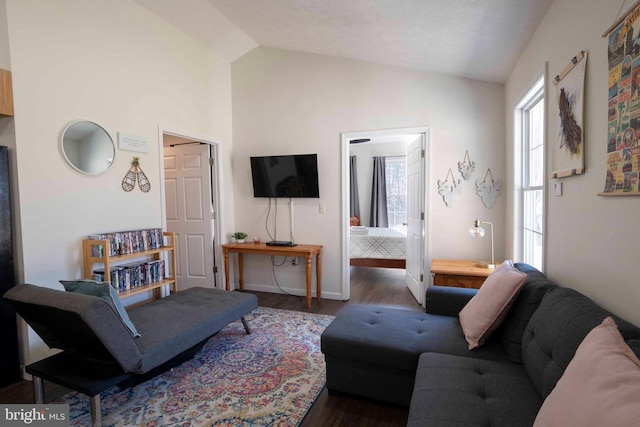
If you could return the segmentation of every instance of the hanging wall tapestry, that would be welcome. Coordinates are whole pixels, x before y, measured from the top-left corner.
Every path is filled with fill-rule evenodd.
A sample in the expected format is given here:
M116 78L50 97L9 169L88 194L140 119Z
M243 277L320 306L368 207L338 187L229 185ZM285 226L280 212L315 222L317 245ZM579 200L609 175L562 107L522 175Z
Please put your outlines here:
M584 173L584 151L583 112L584 90L584 78L586 66L586 53L580 52L562 72L554 78L555 92L555 104L552 108L555 112L554 138L552 146L552 177L557 178L580 174Z
M636 3L628 13L602 35L608 38L608 67L609 73L607 151L607 166L604 189L599 195L607 196L611 195L622 196L640 195L638 183L638 177L640 169L640 148L638 141L640 132L640 4Z

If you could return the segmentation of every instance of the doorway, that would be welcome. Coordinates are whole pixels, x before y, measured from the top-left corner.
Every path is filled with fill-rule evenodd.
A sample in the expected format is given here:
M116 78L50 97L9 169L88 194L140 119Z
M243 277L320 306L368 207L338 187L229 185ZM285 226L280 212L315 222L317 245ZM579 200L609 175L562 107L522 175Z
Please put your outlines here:
M406 285L419 303L423 305L426 286L424 277L429 258L428 247L428 234L426 228L428 217L428 177L427 168L430 138L430 131L428 127L410 128L342 133L342 183L343 205L342 213L343 259L342 297L344 301L350 298L350 256L351 252L350 231L350 189L351 185L350 170L350 157L352 142L368 144L399 143L404 142L404 151L407 161L407 177L406 266L405 279ZM368 203L363 203L360 207L368 209Z
M198 138L194 138L167 131L162 131L163 151L162 171L163 175L163 221L167 231L173 231L176 236L176 255L177 269L175 273L179 291L193 287L222 288L223 284L219 265L222 258L218 236L221 235L219 182L217 158L218 144Z

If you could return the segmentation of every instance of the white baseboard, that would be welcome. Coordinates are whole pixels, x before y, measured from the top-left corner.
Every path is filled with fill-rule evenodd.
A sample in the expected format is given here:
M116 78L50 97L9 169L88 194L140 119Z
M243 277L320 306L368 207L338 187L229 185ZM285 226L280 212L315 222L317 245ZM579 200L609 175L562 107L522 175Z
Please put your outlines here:
M282 290L276 286L260 284L251 284L246 283L242 286L246 290L259 292L283 294L287 293L292 295L306 297L306 290L297 288L292 288L282 287ZM322 299L325 299L342 301L342 294L335 292L330 292L322 291L321 296ZM313 288L311 294L313 298L316 298L316 292Z

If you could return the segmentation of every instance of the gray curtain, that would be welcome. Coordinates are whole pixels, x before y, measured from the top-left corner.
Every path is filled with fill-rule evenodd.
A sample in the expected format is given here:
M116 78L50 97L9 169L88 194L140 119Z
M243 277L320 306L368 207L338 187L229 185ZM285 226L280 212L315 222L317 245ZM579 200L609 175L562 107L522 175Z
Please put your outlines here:
M388 227L387 201L386 192L385 157L373 157L373 176L372 183L371 206L371 227Z
M356 216L361 217L360 212L359 198L357 176L357 169L356 156L352 155L350 158L350 217Z

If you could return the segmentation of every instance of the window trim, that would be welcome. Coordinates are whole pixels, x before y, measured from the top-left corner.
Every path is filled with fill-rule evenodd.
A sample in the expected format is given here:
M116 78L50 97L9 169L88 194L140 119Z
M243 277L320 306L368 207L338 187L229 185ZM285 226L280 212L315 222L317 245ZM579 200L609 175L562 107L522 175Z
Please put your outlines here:
M527 228L524 223L524 214L525 192L536 191L542 190L543 206L543 213L541 230L542 248L541 271L544 271L546 252L546 219L547 209L546 186L547 150L547 111L548 105L545 87L545 75L542 74L514 108L514 156L513 160L514 168L514 207L513 218L514 230L513 251L515 259L524 260L524 235ZM543 148L542 184L535 186L529 185L529 165L526 161L530 152L528 132L530 128L528 113L539 101L543 101L543 124L542 128ZM538 231L530 230L536 233Z

